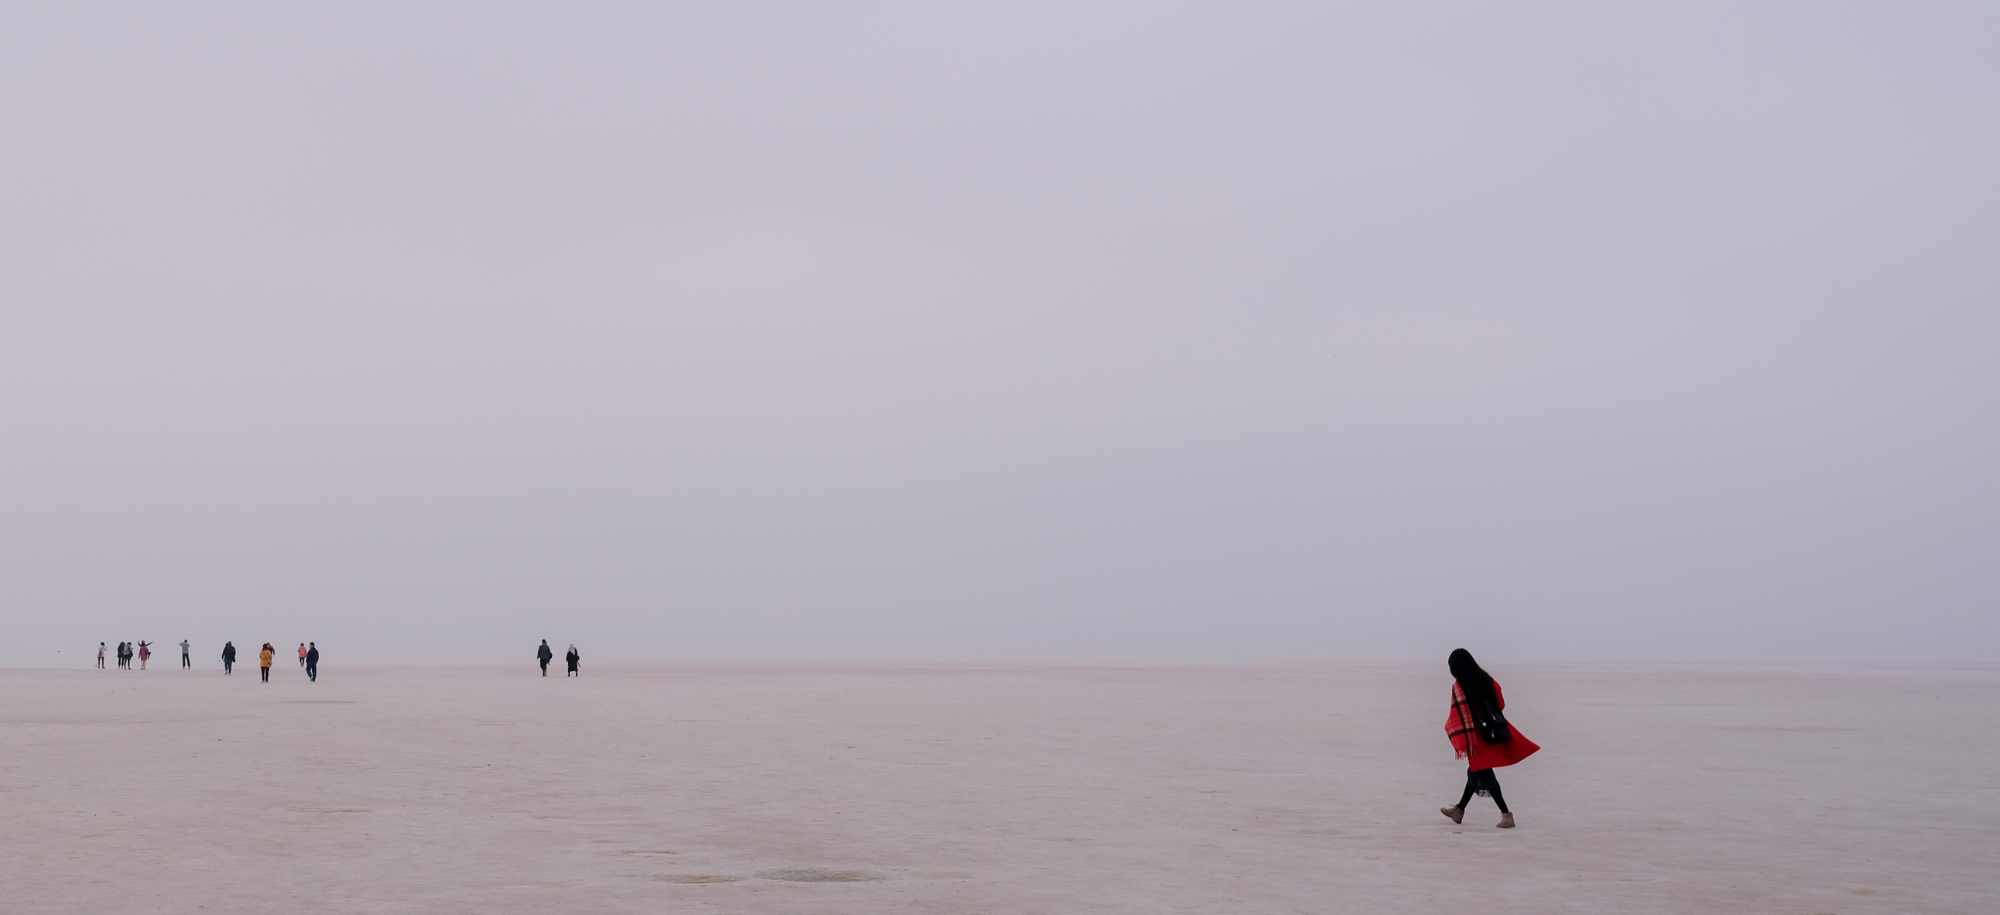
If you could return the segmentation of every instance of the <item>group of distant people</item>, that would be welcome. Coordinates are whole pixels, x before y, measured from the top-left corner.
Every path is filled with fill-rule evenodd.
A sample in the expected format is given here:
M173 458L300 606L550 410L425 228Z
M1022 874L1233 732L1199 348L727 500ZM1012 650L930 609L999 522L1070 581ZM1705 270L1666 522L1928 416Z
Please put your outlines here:
M122 642L116 647L114 656L119 669L131 669L131 661L136 656L139 661L139 669L144 670L151 655L151 643L142 640L136 643ZM298 645L297 654L300 666L304 669L310 681L316 682L320 653L314 642L305 642ZM259 651L261 682L269 682L269 674L277 652L272 643L266 642ZM225 675L232 675L238 652L232 641L226 641L221 653ZM180 644L183 669L191 669L190 642L183 639ZM101 641L97 655L97 669L105 669L108 653L114 653Z
M580 654L575 645L571 644L565 656L567 667L566 676L580 676ZM554 656L548 641L543 639L538 649L537 656L542 675L546 677L549 664Z
M105 669L108 654L114 654L119 669L131 669L131 662L135 656L139 661L139 669L143 671L152 654L151 643L142 640L137 642L120 642L113 653L104 642L100 642L97 657L97 668ZM298 663L305 671L310 681L316 682L320 653L314 642L299 643L297 650ZM258 651L258 657L261 682L269 682L270 673L277 651L272 643L265 642ZM238 658L238 651L232 641L226 641L221 653L225 675L233 675L233 669ZM566 676L580 676L580 652L572 643L565 655ZM555 654L545 638L538 649L537 656L542 675L546 675ZM190 643L184 639L180 643L183 669L191 669Z
M107 643L101 642L97 653L97 669L105 669L107 656L113 657L119 669L132 669L132 661L136 658L139 662L138 670L145 670L152 653L151 643L142 640L137 642L121 642L113 649L108 647ZM183 668L191 668L191 660L189 656L190 643L184 639L180 644Z

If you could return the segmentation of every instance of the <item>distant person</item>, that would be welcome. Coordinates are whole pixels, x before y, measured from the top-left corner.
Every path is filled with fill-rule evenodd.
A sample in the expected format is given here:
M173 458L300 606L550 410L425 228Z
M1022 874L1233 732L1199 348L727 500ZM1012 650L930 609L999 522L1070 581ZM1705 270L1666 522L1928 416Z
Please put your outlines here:
M571 644L565 656L567 667L567 671L566 676L580 676L579 667L580 655L575 645Z
M271 643L263 643L259 656L261 682L268 683L270 672L275 655L275 650Z
M105 664L107 652L107 643L101 641L97 654L97 669L105 669Z
M311 682L316 682L316 675L320 654L316 647L316 643L310 643L304 659L305 669Z
M230 675L233 669L233 665L237 658L237 652L231 641L226 641L221 656L225 669L225 675Z
M1474 794L1490 795L1502 813L1498 828L1513 828L1516 824L1492 769L1518 763L1540 748L1514 728L1500 712L1506 707L1501 687L1474 660L1467 650L1460 648L1451 653L1448 663L1455 680L1452 695L1452 708L1445 728L1458 757L1468 759L1468 778L1461 798L1455 806L1441 808L1441 812L1455 823L1462 822L1466 805Z
M130 653L129 643L122 641L117 648L117 666L120 670L129 668Z
M545 638L538 649L537 656L542 675L545 677L548 666L553 657L553 653Z
M138 655L140 662L140 670L146 669L146 663L150 657L151 653L150 648L150 643L142 640L138 644Z
M190 644L188 640L184 639L179 643L182 655L183 669L191 669Z
M306 666L308 650L306 643L300 643L297 650L298 659L301 667Z

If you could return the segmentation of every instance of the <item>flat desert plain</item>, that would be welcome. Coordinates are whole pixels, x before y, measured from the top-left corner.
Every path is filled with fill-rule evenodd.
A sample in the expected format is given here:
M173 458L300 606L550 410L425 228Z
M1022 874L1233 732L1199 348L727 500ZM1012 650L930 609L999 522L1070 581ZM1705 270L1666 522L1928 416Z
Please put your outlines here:
M314 684L293 664L260 685L255 670L0 671L0 909L10 913L529 913L726 912L781 913L1875 913L2000 911L2000 670L1511 665L1492 658L1516 723L1546 749L1499 775L1521 827L1499 831L1491 801L1476 798L1463 827L1438 815L1464 781L1442 733L1450 683L1439 663L1232 667L692 665L586 666L583 678L539 677L533 667L325 667Z

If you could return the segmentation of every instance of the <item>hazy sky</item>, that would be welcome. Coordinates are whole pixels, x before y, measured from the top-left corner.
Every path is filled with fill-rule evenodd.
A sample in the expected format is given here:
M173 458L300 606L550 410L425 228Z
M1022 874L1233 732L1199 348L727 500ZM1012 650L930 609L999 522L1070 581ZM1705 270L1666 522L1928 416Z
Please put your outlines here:
M1676 3L1649 4L597 4L5 4L0 22L0 664L76 664L100 640L320 642L334 658L525 656L540 637L595 657L1070 658L1231 660L1288 657L1602 658L2000 660L2000 8L1992 4Z

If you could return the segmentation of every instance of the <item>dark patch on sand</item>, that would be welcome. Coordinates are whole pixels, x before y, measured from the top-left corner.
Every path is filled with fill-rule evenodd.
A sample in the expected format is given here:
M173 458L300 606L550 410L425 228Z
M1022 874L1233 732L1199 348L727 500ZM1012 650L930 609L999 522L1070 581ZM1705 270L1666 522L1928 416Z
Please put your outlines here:
M791 882L866 882L886 879L883 875L857 870L841 870L813 868L783 869L769 870L758 873L757 877L768 880Z

